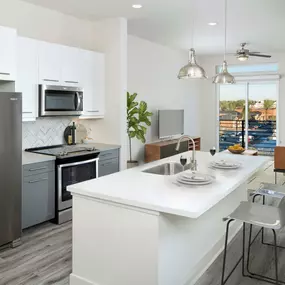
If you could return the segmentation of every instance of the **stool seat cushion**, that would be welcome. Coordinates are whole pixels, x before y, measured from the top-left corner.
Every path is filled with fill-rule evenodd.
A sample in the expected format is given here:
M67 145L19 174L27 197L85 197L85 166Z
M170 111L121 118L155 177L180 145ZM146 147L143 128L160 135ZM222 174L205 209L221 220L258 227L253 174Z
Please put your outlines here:
M241 202L240 204L233 213L229 215L229 218L241 221L250 224L255 225L266 228L278 230L285 226L281 224L280 210L276 207L269 206L256 203L246 202Z

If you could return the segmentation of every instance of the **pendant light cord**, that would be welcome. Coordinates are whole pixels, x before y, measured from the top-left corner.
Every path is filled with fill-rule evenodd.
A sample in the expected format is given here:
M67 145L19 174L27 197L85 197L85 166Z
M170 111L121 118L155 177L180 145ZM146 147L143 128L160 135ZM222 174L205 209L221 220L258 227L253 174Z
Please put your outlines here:
M195 23L194 16L193 14L192 27L192 48L194 48L194 29L195 31L194 27Z
M224 41L225 39L224 46L224 60L226 60L227 43L227 0L225 0L225 37Z

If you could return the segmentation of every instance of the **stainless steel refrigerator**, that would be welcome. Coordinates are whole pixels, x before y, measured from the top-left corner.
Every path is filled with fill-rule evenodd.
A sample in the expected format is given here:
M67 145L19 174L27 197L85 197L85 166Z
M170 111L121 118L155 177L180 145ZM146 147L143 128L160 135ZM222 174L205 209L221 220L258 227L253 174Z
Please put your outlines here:
M17 241L21 236L21 204L22 170L22 93L16 93L0 92L0 246L8 243Z

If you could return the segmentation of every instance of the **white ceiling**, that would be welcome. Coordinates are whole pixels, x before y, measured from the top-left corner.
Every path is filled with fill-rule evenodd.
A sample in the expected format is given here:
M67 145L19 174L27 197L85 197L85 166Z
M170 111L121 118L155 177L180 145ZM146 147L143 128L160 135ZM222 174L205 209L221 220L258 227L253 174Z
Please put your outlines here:
M129 19L129 33L159 43L176 48L187 49L192 46L192 26L194 18L194 46L199 54L214 54L223 52L224 30L224 0L23 0L32 3L63 12L83 19L87 19L92 21L108 17L114 17L121 16ZM265 52L278 52L285 51L285 0L228 0L228 48L229 52L234 52L238 47L240 43L245 41L250 43L250 49ZM133 9L131 4L143 4L143 9ZM217 26L211 27L206 24L209 22L219 22Z

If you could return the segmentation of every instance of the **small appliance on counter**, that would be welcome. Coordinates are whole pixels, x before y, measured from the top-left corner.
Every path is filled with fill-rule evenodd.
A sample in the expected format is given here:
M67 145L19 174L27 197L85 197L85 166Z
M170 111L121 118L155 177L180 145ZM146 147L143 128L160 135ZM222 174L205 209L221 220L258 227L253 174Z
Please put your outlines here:
M57 146L39 147L40 148L25 149L29 152L41 154L54 156L56 157L55 164L56 181L55 184L56 197L55 206L56 211L55 216L55 222L59 225L72 219L72 195L67 190L67 186L93 179L98 178L98 170L99 150L93 147L85 147L61 145L55 145Z

